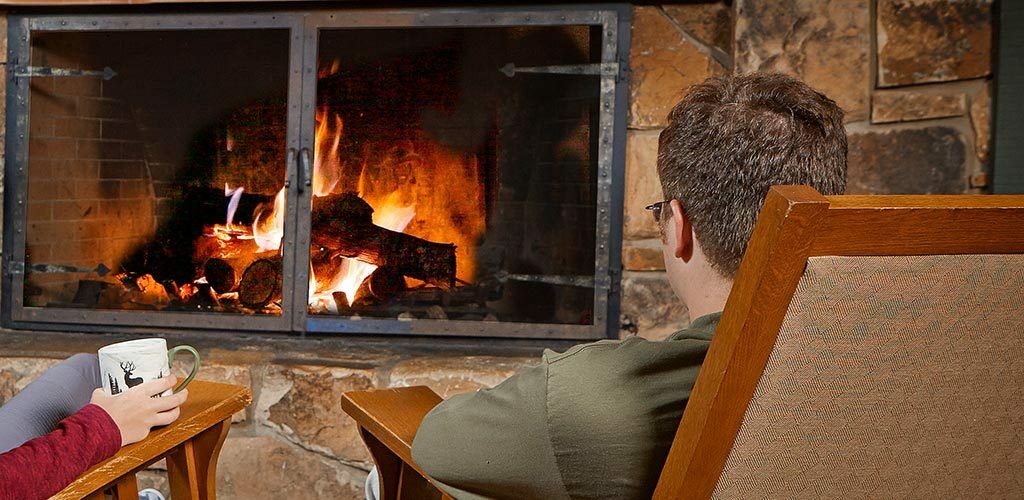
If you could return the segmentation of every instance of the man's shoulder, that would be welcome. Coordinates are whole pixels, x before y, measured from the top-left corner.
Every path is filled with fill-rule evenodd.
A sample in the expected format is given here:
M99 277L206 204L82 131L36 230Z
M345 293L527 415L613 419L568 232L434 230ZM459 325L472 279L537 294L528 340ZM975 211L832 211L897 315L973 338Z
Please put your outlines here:
M576 345L563 352L557 352L550 349L545 350L543 356L543 361L549 365L562 365L569 364L586 359L592 354L620 351L623 349L629 350L633 345L639 342L647 342L643 338L633 337L621 340L609 339Z
M649 341L641 337L633 336L622 340L610 339L577 345L561 353L546 349L543 356L543 361L555 370L571 369L580 364L593 363L615 363L634 360L640 363L658 358L675 356L682 352L696 351L703 352L711 341L720 313L699 317L688 327L673 334L663 341Z

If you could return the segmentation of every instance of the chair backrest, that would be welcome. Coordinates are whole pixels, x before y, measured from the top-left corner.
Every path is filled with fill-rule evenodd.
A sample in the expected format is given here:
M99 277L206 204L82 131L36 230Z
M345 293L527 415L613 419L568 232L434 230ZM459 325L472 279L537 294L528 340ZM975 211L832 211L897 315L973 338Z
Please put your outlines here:
M779 186L770 191L660 478L654 498L695 498L1024 496L1024 367L1024 196L824 196L805 186Z

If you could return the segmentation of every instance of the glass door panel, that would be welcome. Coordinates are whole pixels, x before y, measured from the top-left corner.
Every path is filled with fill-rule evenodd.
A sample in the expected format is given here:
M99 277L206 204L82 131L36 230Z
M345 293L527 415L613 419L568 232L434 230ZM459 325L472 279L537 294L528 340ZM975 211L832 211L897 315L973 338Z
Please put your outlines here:
M294 196L284 187L293 170L298 117L293 65L302 37L279 21L252 29L121 29L78 31L32 31L30 39L30 65L17 69L24 74L30 104L27 149L28 179L25 219L23 307L35 318L61 318L59 310L77 310L76 318L106 322L118 311L149 311L145 324L247 325L253 328L286 328L291 302L284 290L293 276L287 240L294 234ZM244 320L213 324L181 317L199 313ZM162 23L130 16L125 24L148 28Z
M464 331L500 330L502 324L595 325L595 282L597 255L599 149L602 87L602 25L581 24L475 27L448 26L387 28L321 27L317 35L315 113L315 152L311 222L309 313L316 331L376 330L374 320L387 319L406 325L433 323L433 327L389 327L395 333L453 331L437 324L480 322Z

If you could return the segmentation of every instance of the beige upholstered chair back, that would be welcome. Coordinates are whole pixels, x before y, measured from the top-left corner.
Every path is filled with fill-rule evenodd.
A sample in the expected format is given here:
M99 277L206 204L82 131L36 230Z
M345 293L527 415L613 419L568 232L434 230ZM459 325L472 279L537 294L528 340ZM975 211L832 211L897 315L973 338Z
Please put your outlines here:
M806 186L776 186L769 192L653 495L658 500L685 498L1024 498L1024 196L823 196Z
M869 257L810 257L714 491L714 498L901 498L1024 497L1024 256L1018 254Z

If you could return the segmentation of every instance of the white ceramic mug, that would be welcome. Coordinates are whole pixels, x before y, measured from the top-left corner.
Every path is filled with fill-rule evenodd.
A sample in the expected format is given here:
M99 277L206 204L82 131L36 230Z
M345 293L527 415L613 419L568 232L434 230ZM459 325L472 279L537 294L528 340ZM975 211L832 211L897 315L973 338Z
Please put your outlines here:
M180 351L186 351L193 355L194 364L190 374L179 386L160 395L166 396L184 389L196 375L200 365L200 358L198 352L190 346L177 346L168 350L166 340L162 338L148 338L117 343L102 347L98 352L99 363L104 392L109 395L116 395L144 382L164 377L170 375L170 365L175 354Z

